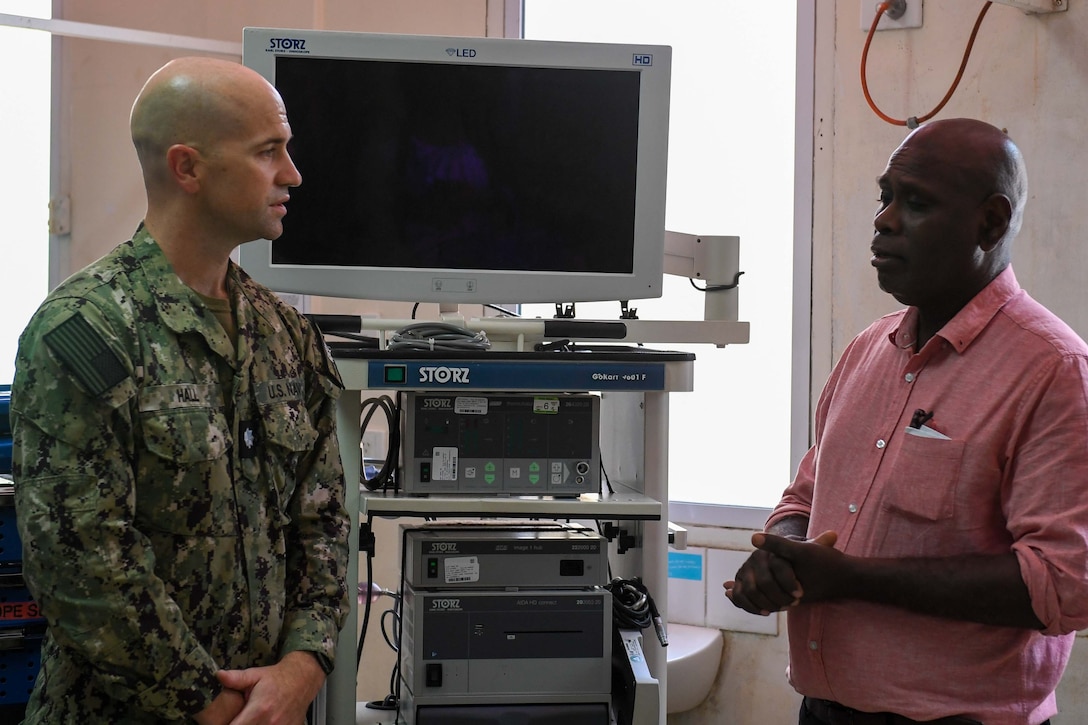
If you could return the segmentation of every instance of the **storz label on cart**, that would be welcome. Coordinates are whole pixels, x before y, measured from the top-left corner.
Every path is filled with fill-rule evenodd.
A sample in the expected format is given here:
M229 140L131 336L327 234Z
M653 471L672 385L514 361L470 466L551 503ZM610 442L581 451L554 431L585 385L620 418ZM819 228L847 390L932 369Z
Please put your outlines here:
M422 384L435 384L470 385L470 368L466 367L432 366L421 366L419 369L418 382Z
M437 390L445 389L531 391L608 390L654 391L665 390L665 367L659 363L593 361L559 364L540 362L474 362L438 364L411 360L396 360L396 366L404 368L403 385L389 381L384 371L392 362L373 360L368 363L370 380L385 380L389 387Z

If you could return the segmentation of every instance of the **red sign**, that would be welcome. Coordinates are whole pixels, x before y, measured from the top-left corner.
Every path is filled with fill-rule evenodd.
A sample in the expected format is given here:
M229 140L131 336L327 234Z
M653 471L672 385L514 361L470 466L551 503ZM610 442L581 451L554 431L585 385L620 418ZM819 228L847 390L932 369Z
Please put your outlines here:
M33 601L22 602L0 603L0 621L5 620L14 620L33 619L42 617L38 604Z

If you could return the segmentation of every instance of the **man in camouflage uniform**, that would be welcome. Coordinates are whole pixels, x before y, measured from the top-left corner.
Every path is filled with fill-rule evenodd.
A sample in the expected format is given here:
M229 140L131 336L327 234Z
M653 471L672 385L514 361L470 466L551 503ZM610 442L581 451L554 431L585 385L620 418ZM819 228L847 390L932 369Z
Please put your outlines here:
M41 670L27 710L27 723L300 723L332 666L338 634L346 613L349 518L344 506L344 480L335 433L335 402L342 384L319 334L306 320L235 266L228 254L243 241L280 236L289 188L302 182L286 148L291 132L282 102L271 84L238 64L204 58L174 60L152 75L134 104L131 124L148 194L148 215L133 238L58 287L44 302L21 337L12 400L17 515L27 582L48 621Z

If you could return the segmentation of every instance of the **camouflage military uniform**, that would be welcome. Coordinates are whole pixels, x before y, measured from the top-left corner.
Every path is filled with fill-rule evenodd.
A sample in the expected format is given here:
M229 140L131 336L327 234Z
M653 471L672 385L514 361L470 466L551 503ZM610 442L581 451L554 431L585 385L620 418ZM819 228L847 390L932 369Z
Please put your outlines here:
M347 608L346 574L349 519L344 507L344 481L335 432L335 401L342 385L320 337L308 322L232 264L229 274L238 332L237 350L199 297L179 280L155 241L142 228L132 239L60 286L43 304L20 339L12 401L17 515L27 581L48 622L42 666L27 712L27 723L182 723L207 706L221 690L214 671L274 664L287 651L311 651L328 670Z

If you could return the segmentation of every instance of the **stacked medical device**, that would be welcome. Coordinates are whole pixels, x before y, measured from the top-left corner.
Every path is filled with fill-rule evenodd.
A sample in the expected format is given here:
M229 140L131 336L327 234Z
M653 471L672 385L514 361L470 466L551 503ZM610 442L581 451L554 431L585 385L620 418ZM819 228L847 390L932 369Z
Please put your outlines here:
M593 530L579 525L550 522L486 523L450 523L420 526L402 525L404 594L400 664L402 721L410 725L498 722L558 722L560 717L566 725L607 725L611 714L613 619L612 596L604 587L608 580L607 541Z
M513 394L486 392L407 392L406 397L404 435L405 466L403 483L406 494L452 493L572 496L600 491L600 456L599 452L600 400L598 395L573 393L555 394Z

